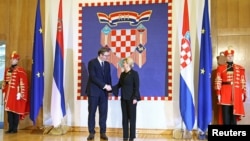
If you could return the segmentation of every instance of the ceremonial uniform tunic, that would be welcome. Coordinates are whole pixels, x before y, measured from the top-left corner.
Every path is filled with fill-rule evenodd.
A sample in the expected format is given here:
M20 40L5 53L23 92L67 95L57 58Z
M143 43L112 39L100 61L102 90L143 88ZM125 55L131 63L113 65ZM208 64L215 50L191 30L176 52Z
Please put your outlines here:
M5 70L3 86L2 85L2 89L4 96L5 110L8 111L21 115L21 118L29 112L28 101L28 90L27 79L27 75L24 69L18 66L13 67L15 68L8 68ZM18 92L19 93L21 94L21 97L18 101L17 96Z
M222 65L218 66L216 74L215 83L215 89L218 96L219 94L221 98L219 103L217 104L224 105L233 105L233 114L239 116L239 117L244 116L245 116L245 114L243 102L244 101L242 97L243 95L245 100L246 96L246 85L245 74L245 70L242 66L234 64L232 66L232 71L227 71L231 68L228 68L227 64L224 65Z

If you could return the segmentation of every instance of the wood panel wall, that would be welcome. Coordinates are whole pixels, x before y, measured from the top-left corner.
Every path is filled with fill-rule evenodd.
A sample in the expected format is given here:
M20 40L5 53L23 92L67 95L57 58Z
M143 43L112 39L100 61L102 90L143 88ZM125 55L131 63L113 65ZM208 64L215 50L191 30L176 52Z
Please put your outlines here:
M1 20L0 25L0 40L2 40L6 41L6 66L10 66L10 60L9 58L12 51L17 51L20 55L21 59L20 60L19 65L25 68L28 74L30 80L31 70L32 61L33 41L34 34L35 16L36 12L37 0L1 0L0 3L0 16ZM40 0L40 4L42 21L44 23L45 4L45 0ZM27 124L28 120L22 123L21 128ZM6 114L5 112L5 128L7 127ZM43 27L45 30L45 26L43 23ZM38 117L42 119L42 116ZM38 121L42 121L41 119Z
M250 0L211 0L211 28L212 32L213 58L213 66L215 70L217 66L216 57L220 52L226 50L228 46L232 46L235 51L234 63L244 66L246 70L247 84L247 94L248 98L245 104L245 110L247 117L242 119L238 124L250 124L250 94L249 96L250 88L250 54L249 56L250 50L249 46L250 44ZM217 100L215 96L213 102L215 114L214 113L215 123L217 120L217 109L216 102Z

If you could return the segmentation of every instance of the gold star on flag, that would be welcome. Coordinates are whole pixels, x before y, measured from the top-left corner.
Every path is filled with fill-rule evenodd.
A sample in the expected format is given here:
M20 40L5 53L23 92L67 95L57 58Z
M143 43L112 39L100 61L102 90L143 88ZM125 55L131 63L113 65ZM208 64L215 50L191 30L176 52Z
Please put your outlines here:
M203 67L201 70L201 74L204 74L205 73L205 69Z
M205 29L202 29L201 32L203 35L205 33Z
M40 73L39 72L36 74L38 78L40 77Z
M42 28L40 26L39 31L41 34L42 32Z

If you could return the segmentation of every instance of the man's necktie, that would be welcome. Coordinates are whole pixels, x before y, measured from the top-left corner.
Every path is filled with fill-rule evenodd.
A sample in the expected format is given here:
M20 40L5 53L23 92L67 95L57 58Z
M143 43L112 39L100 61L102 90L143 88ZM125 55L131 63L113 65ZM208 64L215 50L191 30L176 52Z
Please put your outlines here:
M104 62L101 62L102 71L104 72Z

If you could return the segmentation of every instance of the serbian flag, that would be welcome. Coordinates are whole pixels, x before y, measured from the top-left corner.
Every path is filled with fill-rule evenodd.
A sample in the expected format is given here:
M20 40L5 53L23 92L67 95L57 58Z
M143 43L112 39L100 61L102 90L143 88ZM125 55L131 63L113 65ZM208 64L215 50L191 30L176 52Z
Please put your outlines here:
M44 53L42 27L41 21L40 6L40 0L38 0L37 3L36 13L35 24L34 34L33 51L32 73L31 78L31 90L30 109L30 118L33 122L34 126L36 124L36 120L38 116L40 109L43 105L44 89Z
M180 111L182 119L185 125L187 130L192 130L194 125L195 117L194 98L194 80L193 82L194 71L192 57L192 53L190 43L190 37L189 22L188 9L187 0L185 0L184 5L183 23L182 36L181 44L180 57L180 69L181 67L180 76L180 97L179 95L180 101Z
M198 119L197 117L198 124L198 128L204 133L206 132L209 124L211 123L212 119L212 86L211 82L212 64L212 49L210 31L210 23L208 9L208 0L205 0L204 10L203 14L203 18L201 34L200 55L199 77L198 90Z
M56 45L55 50L54 66L53 79L52 89L51 106L51 112L52 122L54 127L58 127L61 123L63 118L66 114L65 104L64 89L64 54L63 35L63 30L62 11L62 4L61 0L60 0L57 25Z

